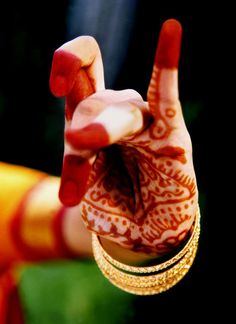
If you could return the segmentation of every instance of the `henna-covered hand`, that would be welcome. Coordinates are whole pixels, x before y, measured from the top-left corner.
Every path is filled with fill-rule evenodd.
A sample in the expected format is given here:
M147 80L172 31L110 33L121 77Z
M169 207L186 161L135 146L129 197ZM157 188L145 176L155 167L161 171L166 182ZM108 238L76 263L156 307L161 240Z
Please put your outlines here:
M185 125L178 96L178 65L182 32L181 25L175 20L168 20L162 26L155 58L153 70L147 96L148 102L143 101L142 97L134 90L115 91L104 89L103 73L101 55L96 41L90 37L80 37L65 44L54 53L50 82L51 90L56 96L66 96L65 150L60 191L59 195L62 202L69 206L78 205L83 219L88 229L127 248L135 250L163 254L175 247L186 238L194 221L197 208L198 195L195 175L193 166L191 140Z

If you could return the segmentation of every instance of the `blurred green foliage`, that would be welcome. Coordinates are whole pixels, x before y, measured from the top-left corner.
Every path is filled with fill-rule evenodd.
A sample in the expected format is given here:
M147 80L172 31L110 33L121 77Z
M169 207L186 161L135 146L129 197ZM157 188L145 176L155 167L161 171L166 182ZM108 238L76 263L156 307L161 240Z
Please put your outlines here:
M27 267L23 270L20 288L21 295L24 306L26 321L27 324L50 324L54 323L67 324L121 324L130 323L134 315L134 309L133 304L134 296L124 292L110 284L102 275L94 261L90 260L81 260L77 261L68 261L44 263Z

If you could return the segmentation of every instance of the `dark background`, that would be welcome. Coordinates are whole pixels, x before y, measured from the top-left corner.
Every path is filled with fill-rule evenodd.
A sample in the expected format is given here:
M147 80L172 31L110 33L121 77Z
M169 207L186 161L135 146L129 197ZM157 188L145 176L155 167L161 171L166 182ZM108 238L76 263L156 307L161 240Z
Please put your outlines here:
M136 299L134 320L138 323L145 319L148 324L153 318L174 320L184 318L189 324L194 320L203 318L204 314L211 316L229 316L226 289L229 285L225 281L224 268L219 261L226 249L224 243L226 229L222 223L222 210L221 202L226 193L222 188L222 175L220 171L225 168L224 139L222 135L227 129L224 119L225 102L223 92L225 85L225 66L230 67L228 53L232 37L228 32L233 29L228 26L232 9L225 4L213 5L208 9L204 3L179 4L161 3L157 2L154 9L155 1L136 1L135 13L131 21L130 35L125 57L121 67L110 85L113 89L133 88L141 93L145 98L152 67L153 58L157 40L161 25L166 18L176 18L181 22L184 32L180 68L180 95L187 124L193 143L194 162L200 194L200 202L202 210L202 231L197 258L187 278L171 290L159 296L140 298ZM68 14L71 5L69 1L57 1L53 0L46 3L32 1L28 3L12 2L1 4L0 15L1 50L0 119L1 161L23 165L45 171L60 176L63 149L63 101L55 98L50 94L48 82L53 51L69 39ZM223 299L226 303L226 307L222 308ZM115 44L115 34L112 40Z
M50 94L48 82L53 51L69 39L70 29L68 21L68 8L70 8L70 1L51 1L45 5L38 2L5 3L1 11L1 73L0 100L1 122L0 129L2 141L1 146L1 159L45 170L51 173L60 174L63 121L62 104ZM145 97L148 84L150 77L155 49L161 25L168 18L177 18L183 26L184 33L180 69L180 96L183 103L195 103L203 106L210 95L209 88L214 80L210 71L214 69L214 58L216 46L214 36L214 23L218 24L217 17L211 15L210 19L207 13L201 6L192 4L187 7L166 5L159 5L154 9L151 1L130 1L136 3L136 12L131 21L132 28L124 62L117 76L109 85L116 89L134 88ZM190 130L196 151L205 136L204 131L209 123L212 106L200 110L200 116ZM195 154L197 157L196 168L200 167L199 177L205 178L203 154ZM116 34L110 42L116 44ZM105 73L108 68L105 63ZM105 33L109 33L108 27ZM99 43L103 41L102 36ZM116 12L111 12L114 16ZM61 107L56 110L57 106ZM122 47L122 43L118 45Z

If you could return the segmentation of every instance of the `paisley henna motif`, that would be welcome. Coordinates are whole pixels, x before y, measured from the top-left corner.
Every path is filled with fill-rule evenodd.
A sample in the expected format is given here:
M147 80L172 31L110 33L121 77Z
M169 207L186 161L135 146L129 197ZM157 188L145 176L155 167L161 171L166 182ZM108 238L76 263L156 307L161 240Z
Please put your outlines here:
M66 147L65 155L69 153L77 157L79 163L73 164L73 168L63 170L61 192L63 188L66 192L60 196L63 204L72 205L79 204L82 217L88 229L125 247L138 251L153 252L157 254L163 254L177 246L187 237L193 223L197 208L198 197L196 180L193 167L191 141L185 125L178 96L178 76L177 69L178 65L182 30L180 24L174 20L169 20L164 23L160 35L151 79L147 95L148 103L144 102L142 98L133 90L116 91L96 89L94 81L91 87L87 86L90 80L97 80L95 74L87 75L77 88L76 98L77 106L70 109L65 139ZM79 193L75 194L63 185L63 175L68 179L72 178ZM81 67L85 58L77 55L75 51ZM81 103L79 91L83 94ZM90 96L92 89L96 92ZM88 64L87 69L93 71ZM84 94L87 90L88 99ZM84 167L86 161L88 167ZM76 75L80 73L80 68Z

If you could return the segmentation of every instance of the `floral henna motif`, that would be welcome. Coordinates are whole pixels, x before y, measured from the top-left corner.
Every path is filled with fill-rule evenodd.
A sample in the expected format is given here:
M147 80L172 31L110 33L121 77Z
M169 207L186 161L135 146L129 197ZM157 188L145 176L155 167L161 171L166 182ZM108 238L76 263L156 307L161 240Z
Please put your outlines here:
M69 189L61 199L65 204L74 205L79 203L79 208L83 219L88 229L129 249L159 254L165 253L177 246L187 237L195 218L198 196L196 181L192 160L191 141L185 125L178 96L178 75L177 70L180 52L181 34L181 26L176 20L168 20L162 27L156 54L153 71L147 95L148 103L144 102L140 96L132 90L118 91L105 90L101 91L94 86L96 93L81 102L77 107L72 109L71 127L66 128L66 147L76 156L69 159L75 162L68 172L69 176L63 171L64 176L75 179L80 194L72 194ZM88 78L96 80L92 73ZM83 170L82 166L87 163L87 167Z

